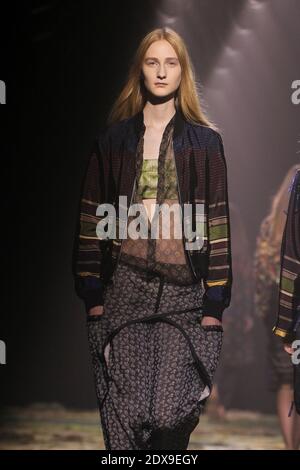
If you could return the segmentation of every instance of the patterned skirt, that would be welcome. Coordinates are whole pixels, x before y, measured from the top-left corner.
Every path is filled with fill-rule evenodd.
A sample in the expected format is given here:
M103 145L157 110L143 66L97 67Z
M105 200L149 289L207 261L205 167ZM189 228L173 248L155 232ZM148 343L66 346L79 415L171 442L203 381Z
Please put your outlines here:
M92 359L96 391L105 446L109 450L167 449L187 450L190 434L198 424L200 415L207 398L210 394L214 375L218 364L222 345L223 331L222 325L200 326L203 289L201 284L181 286L166 281L162 276L148 273L121 260L113 274L111 283L106 287L103 314L97 317L87 317L88 340Z

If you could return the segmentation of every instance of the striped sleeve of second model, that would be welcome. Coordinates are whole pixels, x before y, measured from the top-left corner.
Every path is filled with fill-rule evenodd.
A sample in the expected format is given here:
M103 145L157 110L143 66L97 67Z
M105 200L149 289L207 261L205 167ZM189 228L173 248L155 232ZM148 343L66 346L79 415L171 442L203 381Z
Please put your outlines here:
M280 275L279 294L278 311L277 324L273 327L273 332L280 337L284 337L290 332L297 309L300 305L300 213L300 169L295 175L290 196L287 217L282 240L281 251L281 260Z

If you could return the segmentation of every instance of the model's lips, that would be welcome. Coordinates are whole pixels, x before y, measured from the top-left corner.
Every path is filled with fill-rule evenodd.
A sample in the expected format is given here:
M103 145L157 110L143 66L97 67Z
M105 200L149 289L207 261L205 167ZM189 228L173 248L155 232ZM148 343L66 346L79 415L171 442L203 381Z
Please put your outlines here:
M168 84L164 83L162 83L158 82L154 84L157 86L165 86Z

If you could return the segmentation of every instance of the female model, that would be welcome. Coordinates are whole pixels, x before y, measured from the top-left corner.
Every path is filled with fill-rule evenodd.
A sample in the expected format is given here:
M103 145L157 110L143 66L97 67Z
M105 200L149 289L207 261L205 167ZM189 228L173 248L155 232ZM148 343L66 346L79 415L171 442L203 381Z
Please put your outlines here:
M273 330L276 335L280 337L283 341L285 351L291 354L294 352L292 345L294 339L299 339L300 321L300 166L292 181L288 208L281 248L280 271L280 275L277 322ZM300 445L300 375L300 364L294 364L294 400L296 405L294 412L292 407L290 414L291 425L294 424L293 433L293 439L291 449L298 450ZM289 369L291 366L291 357L289 357L290 362ZM300 358L298 353L296 359Z
M270 382L270 390L277 393L277 411L285 444L287 449L292 449L299 445L300 433L300 424L299 417L288 417L293 394L293 368L290 358L283 349L280 338L274 335L272 330L275 323L278 310L278 297L280 278L280 265L281 247L289 200L289 188L293 177L299 168L299 164L293 166L286 175L276 195L274 196L270 213L262 222L260 233L257 239L257 246L255 260L256 286L255 293L256 313L264 320L266 327L268 347L268 361L267 365ZM286 326L284 317L279 322L276 332L279 336L282 328L282 336Z
M169 27L152 31L141 41L129 73L129 78L113 108L108 126L97 138L89 159L83 186L75 267L75 289L86 305L88 336L93 362L97 395L106 449L187 449L190 435L198 423L200 413L212 387L212 380L218 363L222 341L222 312L230 303L232 278L226 165L221 136L206 119L199 104L192 66L186 47L181 37ZM183 210L189 205L190 212Z

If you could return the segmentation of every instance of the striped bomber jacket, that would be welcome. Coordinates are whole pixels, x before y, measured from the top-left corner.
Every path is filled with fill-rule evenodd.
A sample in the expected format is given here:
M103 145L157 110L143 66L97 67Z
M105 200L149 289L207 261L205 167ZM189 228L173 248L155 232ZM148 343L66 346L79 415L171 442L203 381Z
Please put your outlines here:
M186 218L184 205L189 203L192 210L189 218L194 237L186 236L183 227L182 232L186 255L196 281L202 281L204 289L202 315L213 316L221 320L223 311L230 305L232 281L232 269L230 235L230 227L226 163L221 135L216 131L204 125L191 123L186 120L181 110L177 109L174 122L173 145L180 205L183 216L181 222ZM91 307L104 304L104 289L109 282L117 265L122 241L118 229L122 221L119 206L119 196L126 196L125 213L129 209L136 186L135 161L138 142L145 129L143 110L134 115L105 127L95 139L94 144L89 154L82 186L79 208L78 222L75 235L72 265L76 293L84 301L87 314ZM116 233L112 236L99 238L97 223L104 218L96 213L98 205L104 203L112 204L116 212ZM202 217L196 217L196 204L202 207ZM197 239L202 241L198 246Z
M293 330L297 327L296 322L300 322L300 168L296 174L292 183L286 222L283 234L281 249L281 262L280 271L279 294L279 303L277 323L272 330L275 334L283 338L290 338L294 336Z

